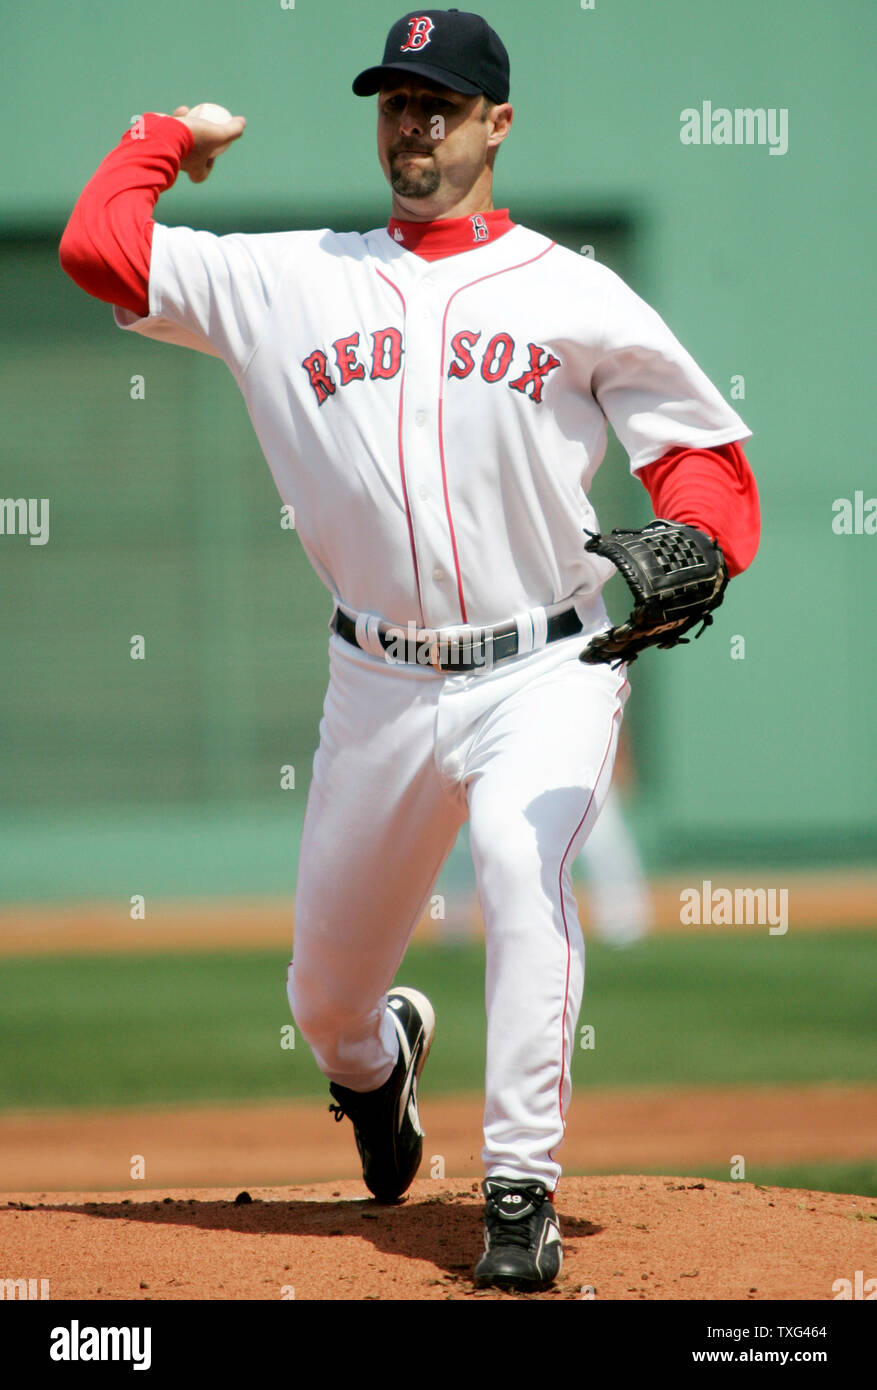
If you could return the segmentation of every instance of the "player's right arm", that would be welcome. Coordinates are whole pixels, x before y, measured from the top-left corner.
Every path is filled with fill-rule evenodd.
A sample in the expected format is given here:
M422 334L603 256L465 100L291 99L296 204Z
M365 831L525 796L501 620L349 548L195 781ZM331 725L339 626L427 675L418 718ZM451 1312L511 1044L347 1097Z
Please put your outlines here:
M140 118L133 129L125 133L119 145L105 158L78 200L61 240L59 257L63 270L84 290L95 297L144 316L148 315L148 281L154 223L152 215L160 194L173 185L181 168L197 183L208 177L214 158L243 133L245 118L237 117L222 126L188 117L188 107L178 107L172 117L152 112Z
M147 113L106 157L79 197L60 244L60 264L76 283L92 295L114 306L116 325L158 340L192 348L222 358L237 376L247 364L259 342L271 304L272 291L295 233L220 236L188 227L168 227L152 218L157 200L184 169L196 183L207 177L215 157L244 131L243 117L218 125L191 117L184 106L172 116Z

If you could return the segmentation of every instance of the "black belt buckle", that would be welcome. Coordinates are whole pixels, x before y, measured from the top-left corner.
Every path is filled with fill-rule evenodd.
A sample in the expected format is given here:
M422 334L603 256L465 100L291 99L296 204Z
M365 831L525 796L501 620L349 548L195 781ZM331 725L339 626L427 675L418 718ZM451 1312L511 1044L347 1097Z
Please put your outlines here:
M491 635L489 631L476 638L455 636L443 637L439 634L431 646L429 663L437 672L451 674L469 671L487 665L487 655L478 655L479 650L484 653L486 635L487 644L491 645Z
M434 663L437 670L447 673L462 672L484 667L488 664L486 647L492 647L491 633L487 632L480 635L477 639L469 638L462 641L454 640L451 645L456 648L446 660ZM441 653L443 644L440 640L436 647L437 656Z

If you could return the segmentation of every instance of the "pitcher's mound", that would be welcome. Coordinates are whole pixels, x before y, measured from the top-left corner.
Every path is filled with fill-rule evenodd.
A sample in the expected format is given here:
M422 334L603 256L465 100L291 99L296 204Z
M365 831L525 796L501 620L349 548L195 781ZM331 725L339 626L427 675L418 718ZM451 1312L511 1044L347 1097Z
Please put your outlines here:
M9 1298L8 1279L31 1280L30 1296L80 1300L169 1299L423 1300L521 1297L473 1287L470 1274L482 1247L482 1202L476 1181L420 1179L401 1205L377 1206L359 1182L328 1183L306 1187L99 1193L4 1194L0 1199L0 1243ZM556 1198L564 1239L565 1261L559 1282L542 1299L831 1300L845 1293L862 1298L865 1280L877 1273L877 1199L689 1178L614 1176L563 1179Z

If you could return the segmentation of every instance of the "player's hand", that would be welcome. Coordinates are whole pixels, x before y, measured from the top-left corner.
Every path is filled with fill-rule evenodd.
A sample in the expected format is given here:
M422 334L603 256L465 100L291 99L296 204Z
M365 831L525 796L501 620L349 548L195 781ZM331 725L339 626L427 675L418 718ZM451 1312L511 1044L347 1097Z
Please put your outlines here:
M193 182L200 183L207 179L213 166L215 159L243 134L247 120L242 116L236 116L226 122L220 124L190 116L188 106L178 106L171 115L183 122L193 132L194 144L191 154L181 162L181 169L185 171Z

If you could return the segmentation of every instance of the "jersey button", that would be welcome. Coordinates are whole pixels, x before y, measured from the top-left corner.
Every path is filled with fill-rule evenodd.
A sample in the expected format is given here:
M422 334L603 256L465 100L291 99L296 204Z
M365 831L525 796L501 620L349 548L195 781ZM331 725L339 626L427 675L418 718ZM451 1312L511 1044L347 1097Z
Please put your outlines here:
M437 583L441 583L446 578L445 571L440 566L436 566L433 570L433 580Z
M426 487L421 486L419 489L419 498L423 501L429 500L430 493Z
M418 426L422 426L426 423L427 415L424 410L420 409L415 413L415 422Z

